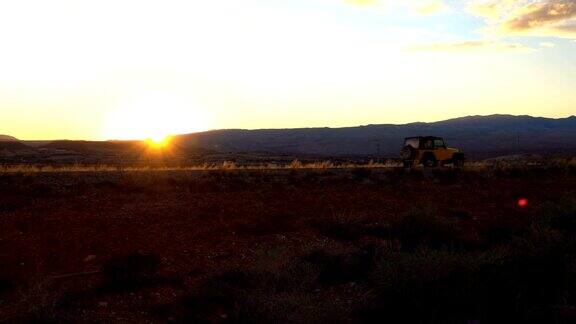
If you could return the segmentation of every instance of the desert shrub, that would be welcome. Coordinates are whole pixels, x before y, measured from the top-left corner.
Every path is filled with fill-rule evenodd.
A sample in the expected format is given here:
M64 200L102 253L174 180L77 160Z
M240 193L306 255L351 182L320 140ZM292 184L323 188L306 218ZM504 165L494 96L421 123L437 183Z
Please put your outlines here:
M246 323L338 323L348 322L350 307L342 301L337 299L328 300L320 298L315 294L310 292L296 291L269 295L265 294L261 295L257 295L247 300L239 310L233 322Z
M119 291L134 290L152 284L157 283L160 278L157 272L160 264L160 259L153 254L138 253L134 253L126 256L113 257L104 264L102 268L102 288L106 290Z
M6 276L0 276L0 295L5 292L9 291L14 288L14 283L11 279Z
M220 167L220 169L225 170L233 170L237 169L237 166L235 162L231 161L224 161Z
M274 215L267 215L255 219L253 218L243 219L238 223L234 227L238 234L242 235L251 236L249 235L257 236L281 234L297 230L296 217L293 215L285 213Z
M93 186L97 189L114 189L118 187L118 183L115 182L110 180L102 180L94 183Z
M420 246L425 246L437 249L449 247L464 247L468 242L458 225L457 219L441 217L432 208L415 208L404 214L400 215L386 223L378 224L366 222L365 218L355 215L342 214L327 218L312 220L310 224L323 235L338 240L347 242L356 241L367 235L389 240L399 240L404 250L414 250Z
M320 250L314 251L304 257L303 260L319 267L318 283L327 286L340 284L350 282L358 282L365 281L368 277L374 264L375 250L372 249L368 250L361 250L345 253L331 253L325 250Z
M241 176L237 176L224 181L221 186L223 192L238 192L244 190L246 190L250 184L250 180L246 176L242 177Z
M370 178L372 174L372 170L368 168L354 168L351 172L352 175L355 180L365 180Z
M328 218L315 219L311 221L311 226L317 230L323 235L337 240L346 241L355 241L367 233L362 220L359 216L344 214L339 214Z
M0 213L5 212L11 212L30 205L33 200L33 196L21 195L16 195L8 194L0 196Z
M199 179L191 179L187 184L187 188L189 192L194 193L201 193L218 192L220 189L220 185L219 187L218 181L215 180L210 178L203 178Z
M477 233L484 239L485 244L490 245L508 244L512 240L517 237L524 235L530 226L530 222L526 219L513 214L509 214L505 217L496 217L492 219L485 220L476 226Z
M412 251L421 246L425 246L436 249L440 248L457 246L463 242L460 230L455 220L441 217L430 208L415 208L395 219L390 222L389 232L392 237L399 239L402 244L403 249Z
M236 192L247 189L252 180L249 174L234 169L226 170L218 170L210 171L206 176L199 179L193 179L187 183L190 191L203 192Z
M259 272L252 269L233 269L207 278L195 292L184 297L175 307L172 311L173 316L179 322L252 322L247 319L267 319L284 317L286 313L280 312L278 305L274 305L272 298L280 293L275 289L278 285L278 275L265 271Z
M358 315L363 321L376 322L380 319L387 318L394 322L400 320L404 322L435 322L436 313L441 312L443 306L453 308L454 313L462 311L461 299L471 290L471 286L468 269L472 267L466 255L458 252L426 250L420 250L413 253L391 253L383 255L377 263L373 276L376 297L369 303L363 306Z
M67 318L66 313L62 310L63 298L63 291L55 289L55 285L53 281L49 280L42 280L37 282L33 282L17 290L17 309L23 310L15 314L11 314L7 317L3 316L2 321L14 323L73 323Z
M303 168L303 164L299 160L295 159L288 165L289 168L294 169L299 169Z
M449 249L431 249L429 243L414 250L395 251L389 250L379 255L372 276L375 288L374 296L368 303L360 305L356 314L362 322L380 322L383 317L391 321L439 323L478 320L482 322L549 322L553 319L563 323L567 317L562 310L566 308L566 304L573 305L576 301L572 296L576 295L576 271L575 240L570 234L554 228L540 218L540 222L534 221L525 231L519 232L501 245L490 245L488 249L471 251Z
M566 168L567 169L568 173L572 174L576 174L576 161L574 161L570 163Z
M440 168L433 171L433 174L435 178L439 183L444 184L452 184L457 183L462 174L462 170L453 168L445 169Z
M545 203L541 208L536 221L542 224L547 225L554 229L569 233L576 233L576 199L571 197L564 197L558 201Z
M34 176L28 176L24 177L14 184L14 186L11 190L11 193L19 195L37 198L49 198L56 197L57 193L54 189L50 184L46 183Z
M115 187L116 190L120 191L124 194L128 194L141 193L145 191L146 190L146 186L138 183L138 182L134 176L130 175L124 175L117 181L117 185Z
M412 253L402 252L385 254L377 263L373 276L375 287L374 297L370 302L360 306L356 314L363 322L379 322L384 318L392 321L438 323L479 320L483 322L538 321L552 316L555 305L561 303L565 288L567 272L565 256L561 249L544 248L537 251L526 251L518 252L514 247L501 247L482 252L458 252L454 251L421 249Z
M333 253L323 250L316 250L304 255L288 255L276 252L259 254L258 260L247 267L230 269L206 278L200 286L177 303L170 312L177 322L223 322L246 323L274 322L291 323L309 323L321 321L340 322L349 317L350 306L332 298L326 298L318 295L321 287L355 279L362 273L362 277L367 277L371 267L362 265L362 256L351 253ZM340 268L340 273L335 275L334 267Z
M483 173L495 177L513 179L527 178L538 179L565 174L570 172L570 166L566 163L556 163L552 161L538 161L540 162L532 161L533 162L525 161L519 161L515 162L501 162L491 165L482 167L479 171L483 169Z
M328 169L333 168L336 166L330 161L316 161L318 162L307 163L305 166L306 168L315 169Z

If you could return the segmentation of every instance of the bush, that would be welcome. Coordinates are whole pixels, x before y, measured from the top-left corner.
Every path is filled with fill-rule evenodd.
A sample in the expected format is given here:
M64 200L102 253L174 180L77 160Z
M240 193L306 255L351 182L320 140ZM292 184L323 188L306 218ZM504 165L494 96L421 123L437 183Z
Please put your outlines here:
M569 197L565 197L555 202L548 202L541 207L540 214L538 215L541 219L535 220L541 224L549 226L554 229L567 233L576 233L576 199Z
M341 284L351 282L362 282L367 279L374 265L375 250L371 249L367 250L361 250L348 253L335 254L322 250L315 251L305 256L303 260L311 263L319 267L318 283L327 286Z
M20 287L17 291L18 304L18 308L24 311L14 314L12 318L3 316L2 320L6 322L21 323L72 323L67 317L67 313L62 310L63 300L63 292L56 289L56 284L52 281L47 279L41 281L29 283L28 285Z
M566 266L563 252L550 249L534 253L516 253L510 248L497 248L485 252L467 253L450 251L426 250L419 250L413 253L404 252L388 254L378 261L373 278L376 289L375 296L370 303L361 306L356 313L363 322L379 322L385 318L391 321L440 323L445 322L465 322L469 320L482 320L482 322L520 322L549 319L555 314L554 307L562 302L562 297L566 288Z
M283 254L263 255L248 268L228 270L207 278L194 293L184 297L172 310L172 316L179 322L219 322L252 323L268 322L299 323L303 322L310 323L322 321L339 322L349 317L350 305L346 305L341 301L319 296L318 292L325 285L329 286L354 280L362 280L368 277L371 269L369 257L360 253L351 253L333 254L323 250L317 250L302 256L289 257Z
M384 318L393 322L397 321L406 322L436 322L437 318L445 316L437 313L447 312L446 307L455 312L470 312L462 308L462 301L466 294L471 291L471 284L469 276L471 265L471 261L465 254L447 251L421 250L413 253L387 253L378 260L372 279L375 285L375 296L371 302L362 306L358 311L358 315L364 322L377 322Z
M0 295L5 292L10 291L13 287L14 289L14 282L11 280L5 277L0 276Z
M418 208L412 210L391 222L389 230L391 236L399 239L402 244L403 249L413 251L421 246L425 246L436 249L457 246L463 242L460 230L455 220L444 218L439 216L429 208Z
M355 180L366 180L370 178L372 174L372 170L368 168L356 168L351 171L351 173L352 175Z
M405 250L400 252L388 251L377 259L372 277L375 288L374 296L370 302L359 306L355 313L362 322L379 322L384 318L394 322L427 322L438 323L477 320L484 322L550 322L553 318L562 323L567 317L561 310L576 302L572 296L576 295L576 256L573 252L576 244L571 234L564 234L543 222L534 222L529 228L510 239L505 245L495 246L483 251L466 251L447 248L433 250L429 244L423 244L414 250ZM436 234L444 241L448 240L442 226L421 226L442 235ZM427 224L412 214L413 219L404 223L404 229L417 224ZM408 232L408 237L420 237L423 229ZM552 213L557 216L570 214ZM559 208L564 211L569 209Z
M264 217L243 219L238 223L234 225L235 230L241 235L250 236L261 236L266 235L281 234L297 230L296 221L296 216L289 214L284 213L276 215L269 215Z
M135 290L142 287L156 283L160 278L157 273L158 268L160 261L158 257L152 254L138 253L134 253L127 256L114 257L109 260L103 265L102 272L103 279L101 287L107 290L118 291Z
M344 214L342 215L337 215L332 217L312 221L311 225L323 235L337 240L346 241L353 241L358 239L367 233L364 225L361 219L353 215L348 215Z

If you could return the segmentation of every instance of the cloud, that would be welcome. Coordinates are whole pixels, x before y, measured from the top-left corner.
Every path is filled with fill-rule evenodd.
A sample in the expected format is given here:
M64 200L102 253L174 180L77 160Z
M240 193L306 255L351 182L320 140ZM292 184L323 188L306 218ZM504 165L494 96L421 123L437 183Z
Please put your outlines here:
M418 13L423 15L427 15L436 14L449 11L450 7L447 4L440 0L431 0L427 1L416 1L413 6L414 10Z
M572 18L576 17L576 2L573 0L564 0L560 1L551 1L540 3L533 3L519 9L517 15L508 20L505 24L505 27L512 31L521 31L544 27L552 25L564 23Z
M557 26L555 26L553 30L560 34L567 36L571 38L576 38L576 20L575 22L568 24Z
M447 12L452 8L442 0L343 0L347 3L352 5L365 7L372 6L383 6L387 8L398 8L407 9L412 11L418 14L425 15L429 15L442 13Z
M576 0L507 0L503 1L487 0L482 1L473 1L469 3L468 8L472 13L485 18L489 24L491 29L497 33L505 35L548 36L572 38L576 38Z
M353 5L362 6L366 6L373 5L379 3L379 1L377 0L344 0L348 3Z
M436 43L415 45L406 48L411 51L434 52L495 52L518 51L531 51L531 48L521 44L500 42L496 41L480 40L473 40L469 41L456 42L444 43Z
M541 42L540 45L541 47L545 47L550 48L555 47L555 43L547 42Z
M487 18L496 18L499 16L501 7L498 3L486 2L473 2L468 5L468 10L473 14Z

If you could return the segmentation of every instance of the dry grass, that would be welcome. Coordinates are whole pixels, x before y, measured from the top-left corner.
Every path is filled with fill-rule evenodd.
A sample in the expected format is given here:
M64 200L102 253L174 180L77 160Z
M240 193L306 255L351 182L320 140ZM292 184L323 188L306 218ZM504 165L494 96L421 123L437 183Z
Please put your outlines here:
M372 162L366 164L344 163L336 164L329 161L322 161L307 163L303 163L298 160L294 160L290 163L286 164L268 163L257 165L238 165L232 161L225 161L219 164L213 163L206 163L197 165L179 166L148 166L144 165L138 166L102 165L103 164L89 165L78 164L55 166L49 165L27 164L5 165L0 166L0 173L12 173L65 172L108 172L123 171L128 172L151 171L206 171L229 170L260 170L317 169L340 169L363 168L388 168L402 166L397 162L376 163Z
M256 164L239 164L233 161L224 161L220 163L204 163L192 165L165 165L161 163L132 165L128 164L95 164L91 165L77 164L52 165L48 164L8 164L0 165L0 173L79 172L114 172L118 171L133 172L156 171L206 171L229 170L318 170L341 169L368 169L397 168L402 167L402 163L396 159L388 159L382 162L369 161L368 163L334 162L329 160L310 162L303 162L296 159L288 163L271 162ZM472 161L466 162L466 169L480 171L504 172L512 170L549 169L576 169L576 158L572 157L565 158L529 158L507 159L493 159L482 161Z

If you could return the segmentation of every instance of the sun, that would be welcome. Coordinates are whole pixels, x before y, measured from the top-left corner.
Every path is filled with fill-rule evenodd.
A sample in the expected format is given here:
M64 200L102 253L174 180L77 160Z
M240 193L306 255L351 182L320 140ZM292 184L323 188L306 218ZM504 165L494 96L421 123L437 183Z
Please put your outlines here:
M184 96L164 93L149 93L126 100L110 110L104 125L103 135L104 139L123 140L144 140L154 147L161 147L166 145L169 141L170 136L208 130L210 124L207 112L188 98Z
M152 137L145 139L145 141L150 148L157 149L162 149L167 147L170 146L171 140L171 136L167 135L165 136L160 136Z

